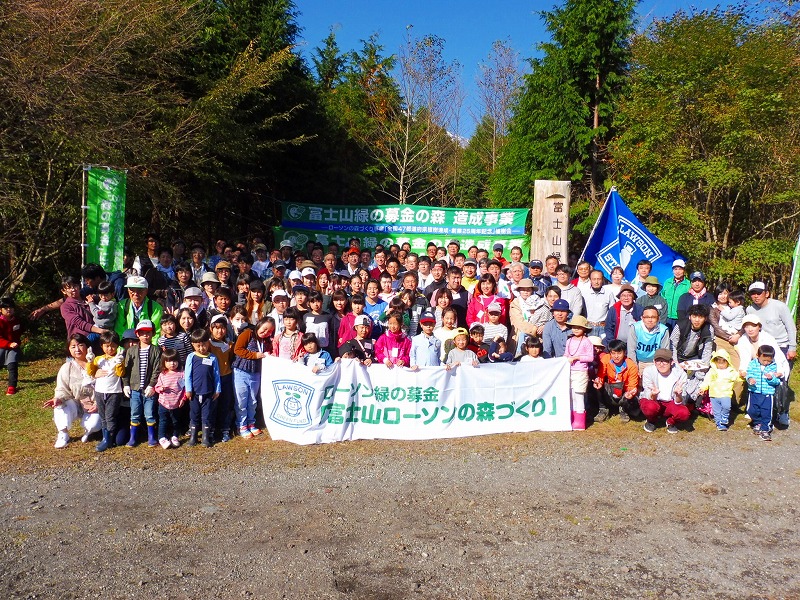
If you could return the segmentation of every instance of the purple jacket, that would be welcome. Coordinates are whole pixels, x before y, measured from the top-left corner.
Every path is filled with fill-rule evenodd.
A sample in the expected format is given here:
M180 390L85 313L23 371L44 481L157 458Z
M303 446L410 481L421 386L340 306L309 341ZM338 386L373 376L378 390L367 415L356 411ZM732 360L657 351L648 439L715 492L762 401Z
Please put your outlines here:
M90 309L83 300L79 300L71 298L65 298L64 302L61 306L60 311L65 323L67 331L67 338L76 333L80 333L88 337L94 324Z

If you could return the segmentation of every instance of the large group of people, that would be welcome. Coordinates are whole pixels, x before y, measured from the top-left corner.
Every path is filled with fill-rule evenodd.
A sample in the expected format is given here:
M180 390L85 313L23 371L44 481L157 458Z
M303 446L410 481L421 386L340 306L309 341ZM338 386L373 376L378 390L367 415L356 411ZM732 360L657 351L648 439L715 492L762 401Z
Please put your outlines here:
M303 363L313 374L344 358L394 368L471 368L487 362L525 362L564 357L570 362L572 429L585 429L588 415L597 423L618 414L623 423L640 416L648 433L664 421L667 431L674 434L696 409L713 417L719 431L728 430L732 408L745 403L753 432L768 441L775 425L788 428L789 374L796 355L796 326L785 304L774 298L765 284L757 280L741 291L721 282L712 291L703 272L688 273L683 259L673 261L673 277L663 283L651 274L652 264L642 259L631 282L618 267L606 277L587 262L565 264L555 256L522 262L522 248L494 244L490 251L473 246L463 251L457 239L442 247L430 242L425 254L412 252L408 244L362 248L354 237L346 248L310 242L300 249L287 239L270 251L260 238L247 245L218 240L211 258L200 243L163 245L157 235L147 235L144 254L125 256L125 271L108 274L98 265L85 265L80 277L64 276L61 299L31 313L32 319L58 307L66 323L69 357L60 370L51 405L58 433L56 447L66 447L73 422L79 419L86 439L102 436L96 450L143 442L166 449L181 445L181 436L188 432L188 444L209 446L239 436L249 438L260 435L259 404L261 359L267 356ZM16 391L16 356L13 301L0 302L0 360L9 367L9 393Z

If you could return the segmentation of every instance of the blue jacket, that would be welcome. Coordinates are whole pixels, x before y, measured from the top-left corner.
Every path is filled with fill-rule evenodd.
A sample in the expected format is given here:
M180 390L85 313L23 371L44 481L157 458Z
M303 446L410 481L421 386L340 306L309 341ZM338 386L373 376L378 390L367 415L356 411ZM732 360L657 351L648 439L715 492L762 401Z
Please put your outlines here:
M781 383L781 379L775 376L777 372L777 363L774 361L766 366L761 365L757 357L751 360L748 365L746 377L748 384L748 388L750 391L766 395L774 395L776 389ZM769 380L764 376L768 373L772 373L773 377ZM750 383L750 379L754 379L756 383Z
M610 340L617 339L628 340L629 331L618 332L618 322L620 317L621 307L621 302L619 301L614 304L613 309L608 311L604 328L606 337L605 340L606 346ZM634 303L631 310L634 321L640 321L644 308Z

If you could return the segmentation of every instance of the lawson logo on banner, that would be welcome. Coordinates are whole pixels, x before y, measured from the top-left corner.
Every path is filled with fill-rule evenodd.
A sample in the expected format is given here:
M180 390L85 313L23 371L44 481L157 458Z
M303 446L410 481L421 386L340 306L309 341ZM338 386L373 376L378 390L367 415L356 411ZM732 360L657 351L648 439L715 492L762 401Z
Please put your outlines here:
M314 388L298 381L290 380L276 380L271 383L276 397L272 412L270 414L270 419L283 426L294 428L301 428L309 426L312 422L311 415L311 404L314 394Z
M685 258L660 241L632 213L614 188L610 193L584 251L584 259L593 264L595 268L604 271L608 278L613 267L620 266L624 271L626 280L630 281L637 276L636 264L645 258L653 264L652 272L662 283L672 277L672 261Z

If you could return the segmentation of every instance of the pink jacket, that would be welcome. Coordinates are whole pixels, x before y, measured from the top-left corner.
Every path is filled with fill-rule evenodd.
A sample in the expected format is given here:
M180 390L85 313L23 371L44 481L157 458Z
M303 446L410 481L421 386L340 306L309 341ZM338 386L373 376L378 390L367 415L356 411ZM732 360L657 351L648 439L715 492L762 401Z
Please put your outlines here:
M402 331L396 334L388 331L379 337L375 344L375 350L376 360L383 363L387 357L395 366L399 360L403 361L405 366L409 366L410 362L410 358L411 340Z
M580 371L587 371L589 366L594 360L594 349L592 344L586 335L579 337L570 336L567 340L565 350L564 357L578 357L578 361L572 363L571 370Z
M501 314L500 323L507 323L508 300L499 296L495 295L487 297L480 295L476 295L470 300L467 311L467 324L471 325L476 322L481 323L489 323L488 309L489 305L495 302L499 304L501 308Z

